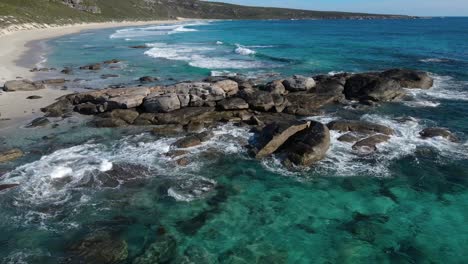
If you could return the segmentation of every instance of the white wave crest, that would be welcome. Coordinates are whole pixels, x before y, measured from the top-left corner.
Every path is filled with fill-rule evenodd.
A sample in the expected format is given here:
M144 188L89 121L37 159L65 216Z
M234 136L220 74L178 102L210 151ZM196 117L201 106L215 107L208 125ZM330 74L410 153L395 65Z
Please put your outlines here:
M242 46L238 44L236 44L237 48L235 49L235 53L242 55L249 56L247 55L252 55L256 54L256 51L250 49L246 47Z
M440 76L434 75L434 86L430 89L407 89L407 92L417 101L427 101L433 99L451 100L460 101L468 101L468 82L455 80L453 77L447 76Z
M154 36L167 35L179 33L199 31L197 29L191 28L186 28L189 27L205 25L207 24L204 22L197 22L193 23L178 24L168 25L161 25L145 27L137 27L127 28L116 30L116 32L110 35L110 39L126 39L130 38L134 39L138 38Z

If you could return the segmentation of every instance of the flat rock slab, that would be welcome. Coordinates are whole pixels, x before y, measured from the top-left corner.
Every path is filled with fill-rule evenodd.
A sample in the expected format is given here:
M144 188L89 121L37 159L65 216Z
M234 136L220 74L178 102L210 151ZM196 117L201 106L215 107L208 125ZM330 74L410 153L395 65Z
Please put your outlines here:
M327 125L330 130L334 130L342 132L354 132L365 133L369 134L378 133L388 135L392 135L395 133L393 129L382 125L364 121L348 120L336 120L338 121L333 121L327 124Z
M6 151L0 152L0 163L5 162L7 162L15 160L23 156L25 154L19 149L12 149Z
M377 149L377 145L388 141L391 138L387 135L377 134L364 139L359 141L352 146L352 149L360 152L365 154L375 152Z

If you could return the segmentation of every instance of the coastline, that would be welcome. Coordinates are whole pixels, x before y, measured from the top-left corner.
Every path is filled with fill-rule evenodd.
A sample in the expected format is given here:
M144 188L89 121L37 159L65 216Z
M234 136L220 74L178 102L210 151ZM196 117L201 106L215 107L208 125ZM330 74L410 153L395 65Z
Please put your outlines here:
M188 19L179 19L175 20L137 21L112 22L77 24L44 28L19 30L14 32L10 32L0 35L0 60L3 62L0 65L0 86L2 87L6 81L20 78L34 80L37 75L29 70L34 67L36 62L30 61L26 63L23 57L34 48L34 42L76 33L86 30L113 28L129 26L138 26L174 23L185 21ZM0 92L0 129L13 128L23 124L23 122L29 121L40 114L40 108L51 104L59 97L71 93L72 91L61 90L46 88L38 91L18 92ZM33 95L37 95L43 97L35 100L25 99Z

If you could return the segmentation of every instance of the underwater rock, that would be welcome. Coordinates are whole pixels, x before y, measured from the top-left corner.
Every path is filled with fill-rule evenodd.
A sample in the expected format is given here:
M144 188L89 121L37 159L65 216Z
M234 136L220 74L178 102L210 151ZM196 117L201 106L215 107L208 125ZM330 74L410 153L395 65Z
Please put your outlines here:
M450 141L454 142L458 142L458 138L451 132L448 130L444 128L437 127L433 127L431 128L427 128L423 130L419 133L422 138L429 138L438 137L442 137Z
M9 162L9 161L13 161L22 157L25 154L19 149L11 149L9 150L0 152L0 163Z
M116 59L113 59L105 61L102 63L107 64L113 64L121 62L120 60Z
M200 145L202 142L197 136L193 135L189 135L175 142L173 145L178 148L188 148Z
M82 66L78 69L85 70L91 70L96 71L101 69L101 64L99 63L93 63L95 64L84 65L86 66Z
M140 77L139 80L142 83L150 83L154 82L158 80L159 79L154 77L148 76L142 76L144 77Z
M167 234L163 234L157 238L157 241L153 243L147 248L143 254L135 259L132 263L135 264L147 264L164 263L168 263L176 258L177 252L177 242L175 238Z
M119 263L126 260L128 256L128 247L126 241L114 236L107 232L103 231L98 231L98 232L91 234L87 236L81 241L71 246L70 250L76 257L85 261L84 263L97 264L110 264Z

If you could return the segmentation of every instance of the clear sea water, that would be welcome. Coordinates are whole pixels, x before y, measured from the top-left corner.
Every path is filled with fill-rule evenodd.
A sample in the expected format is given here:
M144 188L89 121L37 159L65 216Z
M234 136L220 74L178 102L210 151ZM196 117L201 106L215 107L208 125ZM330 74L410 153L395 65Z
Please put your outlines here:
M0 193L0 257L3 263L64 263L72 253L69 247L89 234L104 230L128 244L128 264L143 253L155 242L161 247L170 235L176 242L168 253L169 263L466 263L468 235L468 18L435 18L417 20L329 21L217 21L89 31L46 41L47 48L41 65L51 67L75 67L116 58L123 61L96 73L75 71L75 88L102 88L114 84L136 85L139 77L147 75L161 78L158 84L238 73L266 79L295 74L313 75L344 71L351 72L369 71L400 67L430 71L436 80L433 90L411 92L413 99L364 111L350 109L329 111L326 115L308 118L325 122L339 118L363 119L390 126L398 132L389 142L379 146L379 151L369 156L361 156L351 151L351 144L337 142L338 133L332 133L332 146L325 160L307 170L290 173L274 157L261 161L250 158L244 146L252 136L247 129L228 125L217 127L214 139L195 149L187 156L193 163L186 167L176 166L174 160L166 155L176 138L155 137L141 128L115 129L97 129L86 126L86 121L78 117L57 121L58 128L18 129L15 133L1 138L1 148L18 147L27 150L27 155L15 162L0 165L1 183L20 183L20 187ZM422 140L417 133L428 126L447 127L461 139L458 144L441 139ZM116 173L127 179L116 183L107 177ZM117 78L101 79L100 74L119 74ZM136 45L148 45L143 49L128 48Z

